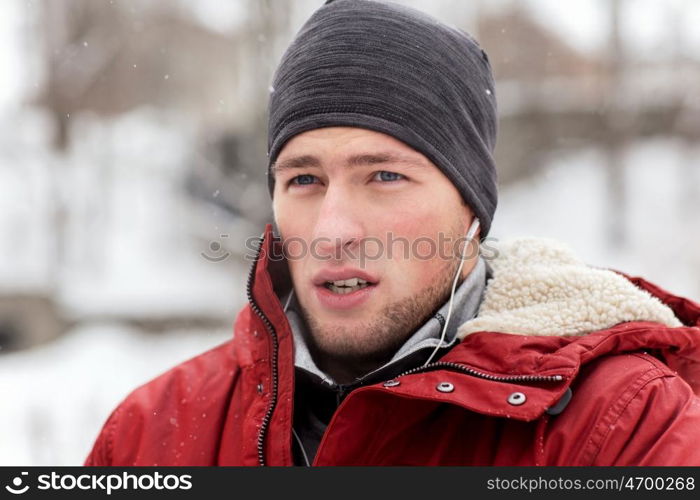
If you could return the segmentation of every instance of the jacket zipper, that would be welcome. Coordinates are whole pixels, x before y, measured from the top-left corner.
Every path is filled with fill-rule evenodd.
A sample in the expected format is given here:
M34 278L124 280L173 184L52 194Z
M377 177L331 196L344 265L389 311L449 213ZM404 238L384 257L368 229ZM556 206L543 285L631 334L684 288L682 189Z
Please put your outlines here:
M259 257L262 251L264 232L260 239L260 243L252 266L248 277L246 290L248 301L252 309L261 319L265 325L272 339L272 351L271 355L272 375L271 398L259 430L257 444L259 466L266 466L264 453L265 437L271 418L277 403L278 375L277 359L278 353L278 340L274 326L264 314L255 301L252 294L252 290L253 280Z
M451 362L447 362L437 361L424 366L420 366L403 372L395 377L395 378L433 370L434 369L445 369L462 372L472 376L488 380L500 382L557 382L565 380L562 375L552 375L548 376L542 375L521 375L501 376L488 374L460 364Z
M271 399L261 425L258 435L257 445L259 466L265 466L264 446L266 433L273 413L277 403L278 375L277 359L278 353L278 340L275 328L259 307L253 298L252 291L253 280L259 257L262 251L262 246L264 235L260 237L260 244L248 277L246 289L248 301L252 309L265 325L272 339L272 351L271 355L272 373ZM543 376L539 375L524 375L502 376L491 375L457 363L439 361L411 369L399 374L395 378L427 371L443 368L468 374L483 379L502 382L557 382L565 379L562 375ZM338 399L342 400L343 395L339 394ZM349 392L344 387L342 393Z

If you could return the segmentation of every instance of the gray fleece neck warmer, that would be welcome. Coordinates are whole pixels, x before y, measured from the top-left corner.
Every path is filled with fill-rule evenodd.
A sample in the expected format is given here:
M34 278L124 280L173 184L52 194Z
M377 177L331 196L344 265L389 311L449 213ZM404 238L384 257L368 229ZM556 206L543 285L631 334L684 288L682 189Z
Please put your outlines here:
M313 14L303 26L283 56L272 83L268 121L268 184L271 196L274 188L274 178L270 169L285 143L295 135L316 128L335 126L351 126L369 129L393 136L426 156L450 179L480 221L482 239L488 234L497 203L496 170L492 154L496 143L496 104L493 79L487 55L469 35L416 10L393 3L367 0L330 0Z

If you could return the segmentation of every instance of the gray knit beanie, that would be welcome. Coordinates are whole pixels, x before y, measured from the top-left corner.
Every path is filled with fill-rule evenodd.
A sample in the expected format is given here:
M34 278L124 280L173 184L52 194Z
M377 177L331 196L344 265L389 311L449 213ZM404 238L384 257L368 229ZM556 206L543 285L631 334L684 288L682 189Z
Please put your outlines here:
M274 176L270 169L286 142L299 133L317 128L335 126L351 126L369 129L393 136L426 156L451 180L480 221L482 239L489 231L497 203L496 169L492 155L496 140L496 104L493 77L487 56L475 40L463 31L446 25L422 12L394 3L369 0L329 0L308 19L284 54L273 79L270 98L268 122L268 184L271 196L274 189Z

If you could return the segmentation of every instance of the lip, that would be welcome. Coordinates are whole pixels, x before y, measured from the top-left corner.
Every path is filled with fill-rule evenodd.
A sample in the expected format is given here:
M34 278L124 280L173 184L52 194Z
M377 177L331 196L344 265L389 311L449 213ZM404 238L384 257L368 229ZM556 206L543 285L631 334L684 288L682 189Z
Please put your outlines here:
M340 269L324 269L315 274L312 281L316 297L321 306L327 309L339 311L355 308L367 302L375 292L378 286L379 278L361 270L352 268L342 268ZM371 284L356 291L340 295L332 292L324 285L329 281L343 280L352 278L355 277L360 278Z

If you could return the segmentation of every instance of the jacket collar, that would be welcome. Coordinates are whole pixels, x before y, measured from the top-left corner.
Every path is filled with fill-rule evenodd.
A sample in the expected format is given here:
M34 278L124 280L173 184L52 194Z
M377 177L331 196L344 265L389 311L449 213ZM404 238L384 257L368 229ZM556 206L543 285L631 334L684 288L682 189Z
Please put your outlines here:
M658 353L668 365L679 372L696 391L700 393L700 304L674 295L638 277L630 277L618 271L587 266L562 243L547 239L525 238L497 245L497 257L491 261L494 277L489 281L478 316L462 324L456 335L464 340L444 359L475 367L488 373L498 374L549 375L560 374L571 380L583 365L601 356L646 350Z
M564 244L550 239L524 238L501 244L496 243L496 258L491 261L495 276L490 282L478 317L461 325L458 335L461 339L476 331L496 331L524 335L557 336L581 336L592 332L606 329L623 322L648 321L672 327L683 326L672 309L650 293L637 287L623 276L610 270L589 267Z
M491 261L495 277L487 285L483 304L476 318L462 324L457 334L463 341L441 359L478 368L492 374L552 375L560 374L569 379L577 373L582 365L598 357L610 354L652 349L660 353L669 365L690 367L688 373L699 373L700 359L700 304L672 294L638 277L630 277L616 271L590 268L571 255L569 250L552 240L533 240L515 240L503 247L499 257ZM250 293L266 317L276 326L278 337L291 336L291 330L278 297L288 293L291 285L286 264L280 257L279 242L273 239L272 226L268 224L262 238L259 256L252 269ZM542 307L560 325L576 325L565 317L557 319L549 305L556 301L558 309L573 312L579 307L606 307L611 310L605 324L592 324L575 331L563 330L558 333L543 322L541 332L529 324L527 330L521 330L515 320L520 312L532 319ZM625 293L625 300L617 301L618 295L596 287L604 285ZM695 377L688 382L698 391L700 387L700 377ZM593 294L595 301L578 302L584 294ZM547 267L558 267L553 276L547 275ZM563 292L565 301L559 300Z

